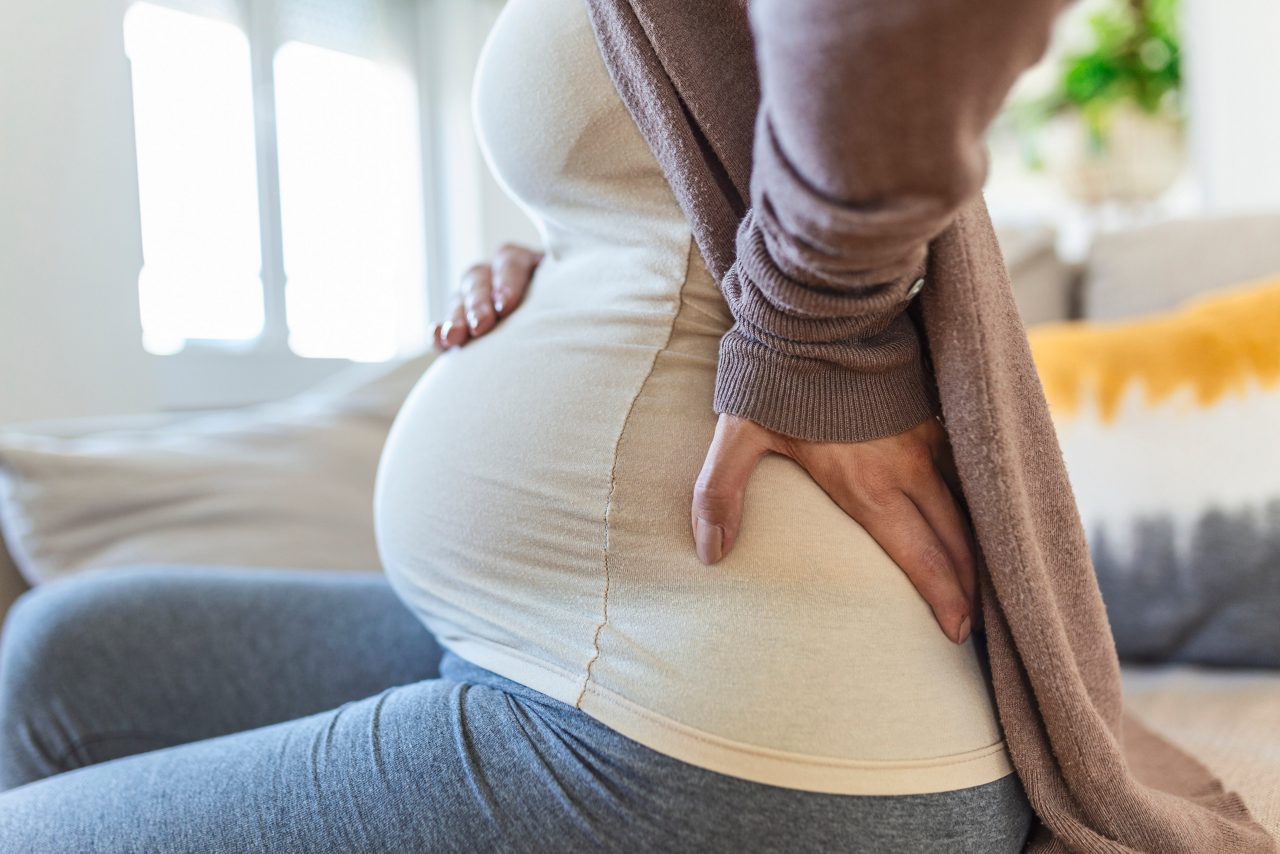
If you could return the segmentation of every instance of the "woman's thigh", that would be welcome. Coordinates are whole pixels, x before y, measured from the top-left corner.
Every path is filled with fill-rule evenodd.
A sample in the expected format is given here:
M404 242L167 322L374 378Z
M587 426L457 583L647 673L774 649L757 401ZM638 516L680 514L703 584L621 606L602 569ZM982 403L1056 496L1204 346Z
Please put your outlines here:
M824 795L760 785L699 769L644 748L564 704L446 655L443 677L393 689L336 710L256 730L114 761L71 772L0 795L0 850L112 852L227 852L690 851L1014 852L1020 850L1030 815L1015 778L949 794L875 798Z
M495 689L439 678L391 689L331 711L254 730L132 756L68 772L0 794L0 851L43 852L260 852L270 854L322 852L578 851L608 848L607 838L598 835L599 801L573 750L592 751L591 744L565 745L564 734L537 709ZM544 698L574 715L577 711Z
M432 637L396 597L382 576L363 573L165 568L101 572L53 583L26 594L9 614L0 646L0 788L7 788L86 765L305 716L400 685L437 675L440 651Z

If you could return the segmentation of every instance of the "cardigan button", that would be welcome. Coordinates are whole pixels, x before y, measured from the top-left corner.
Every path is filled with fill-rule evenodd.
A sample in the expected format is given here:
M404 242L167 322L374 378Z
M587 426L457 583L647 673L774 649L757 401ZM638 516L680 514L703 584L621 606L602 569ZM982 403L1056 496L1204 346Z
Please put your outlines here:
M922 289L925 283L925 279L922 277L916 280L911 286L906 295L907 299L910 299L916 296Z

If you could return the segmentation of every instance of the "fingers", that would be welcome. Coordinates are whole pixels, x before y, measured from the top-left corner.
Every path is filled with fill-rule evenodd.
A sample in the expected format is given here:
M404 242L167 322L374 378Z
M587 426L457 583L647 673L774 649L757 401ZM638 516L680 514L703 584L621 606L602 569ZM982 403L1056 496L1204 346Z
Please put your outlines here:
M883 446L893 449L887 458L880 455L858 463L852 455L862 456L871 445L799 445L792 455L847 514L859 523L903 571L933 612L944 633L956 643L964 643L972 628L972 606L950 551L913 499L904 490L904 485L938 479L926 445L904 446L899 441ZM927 503L933 513L939 512L935 495Z
M496 322L496 316L492 305L491 290L492 273L488 264L475 264L466 271L459 290L452 295L444 321L436 326L433 332L433 343L437 349L445 350L462 345L468 340L490 330Z
M468 335L472 337L477 337L490 331L496 323L497 317L494 306L492 289L493 271L489 265L474 265L467 273L464 279L462 300Z
M963 495L960 479L947 434L941 423L934 419L928 422L931 429L925 440L931 449L934 466L954 495L958 497Z
M714 564L731 551L741 526L743 505L747 484L761 457L772 449L768 432L752 422L729 415L721 415L714 436L695 486L691 511L691 520L698 557L706 565Z
M976 568L972 546L972 541L968 525L953 494L940 473L930 467L929 471L914 480L906 492L948 553L960 584L972 612L977 606L977 589Z
M970 600L961 584L949 552L915 504L905 493L898 493L897 498L885 502L870 513L866 508L844 508L860 523L902 570L933 611L935 618L945 634L956 643L964 643L972 629Z
M965 552L969 559L970 581L973 591L972 631L977 632L982 631L983 621L978 576L982 570L981 558L976 537L971 519L965 507L964 495L957 467L946 430L940 421L935 421L936 429L929 443L933 450L933 464L951 494L952 501L961 519L967 544Z
M468 338L467 324L462 294L456 294L452 301L443 323L439 326L435 335L437 346L441 349L447 349L463 344Z
M541 253L507 243L497 253L493 265L492 304L499 318L510 313L521 303L527 290L535 269L543 257Z
M534 272L544 254L511 244L505 244L497 253L492 264L483 263L475 264L465 272L459 291L452 298L444 320L433 329L433 345L442 350L462 345L470 339L484 335L493 329L499 319L509 314L522 302Z
M731 549L739 532L747 483L764 453L775 452L789 456L803 467L846 514L858 522L900 568L931 609L944 634L959 645L969 638L977 612L976 544L957 498L953 495L935 459L940 445L945 452L945 433L939 424L927 422L906 433L862 443L816 443L786 438L745 419L722 414L695 488L691 518L698 555L705 564L717 563Z

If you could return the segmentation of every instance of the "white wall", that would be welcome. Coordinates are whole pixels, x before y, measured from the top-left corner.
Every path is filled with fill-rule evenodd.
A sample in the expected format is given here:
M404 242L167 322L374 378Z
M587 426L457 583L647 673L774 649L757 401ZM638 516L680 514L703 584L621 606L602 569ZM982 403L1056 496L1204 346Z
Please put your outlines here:
M1188 83L1193 161L1206 212L1215 214L1262 210L1280 210L1280 48L1280 3L1275 0L1184 0L1184 70Z
M0 421L150 409L158 402L146 355L141 349L136 286L141 257L128 64L123 52L121 22L125 0L12 2L0 3Z

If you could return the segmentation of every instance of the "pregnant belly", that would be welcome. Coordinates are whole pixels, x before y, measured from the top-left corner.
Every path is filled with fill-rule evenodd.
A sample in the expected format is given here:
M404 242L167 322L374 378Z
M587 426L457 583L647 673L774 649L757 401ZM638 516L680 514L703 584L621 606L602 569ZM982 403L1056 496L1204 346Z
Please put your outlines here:
M689 529L690 494L716 423L711 404L717 331L699 328L685 309L668 313L622 310L567 324L562 313L518 315L496 333L437 359L407 401L388 441L379 474L376 517L383 562L397 590L446 644L483 665L584 709L617 707L717 738L789 753L873 761L927 760L988 748L1001 739L974 646L948 642L900 568L790 460L768 456L750 482L742 533L733 553L713 568L697 562Z
M536 657L573 668L583 665L591 653L593 625L600 619L605 510L610 488L610 461L630 401L654 353L636 344L601 341L593 347L580 333L566 332L563 319L516 317L489 336L438 357L405 402L388 439L380 465L375 514L380 552L391 580L430 622L474 629L479 624L490 637Z

